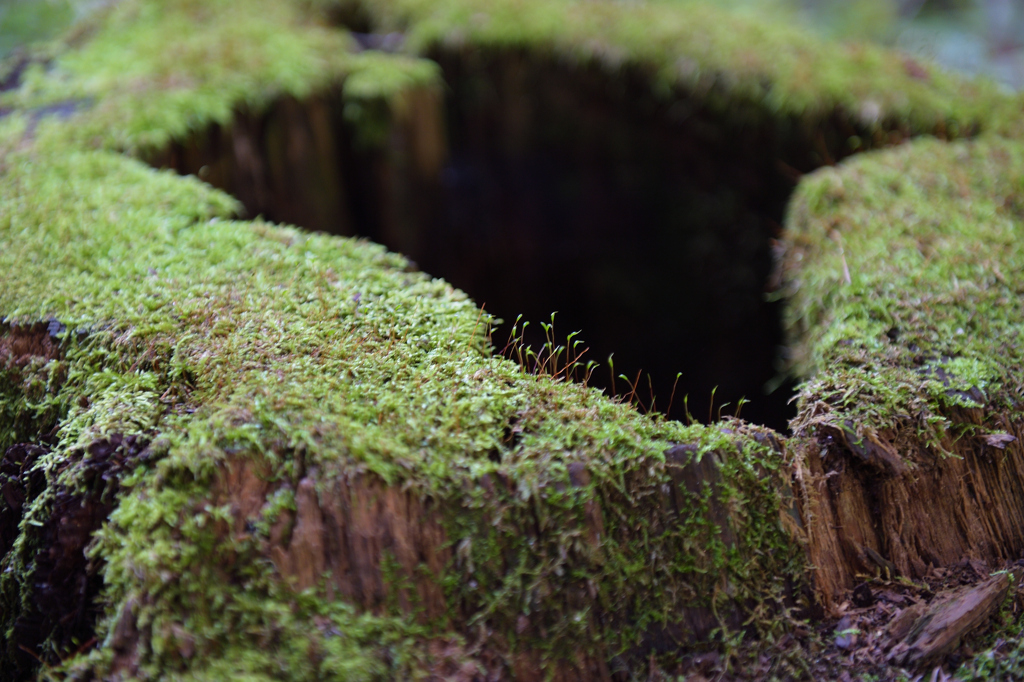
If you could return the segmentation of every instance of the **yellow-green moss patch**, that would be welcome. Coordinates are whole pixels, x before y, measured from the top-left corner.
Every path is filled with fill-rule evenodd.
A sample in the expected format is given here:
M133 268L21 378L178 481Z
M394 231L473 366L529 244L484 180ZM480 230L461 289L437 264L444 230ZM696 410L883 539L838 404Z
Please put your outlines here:
M808 413L814 400L823 400L835 409L827 419L839 423L847 419L877 429L914 424L926 433L932 426L946 428L944 413L952 407L983 408L994 416L1014 418L1020 414L1021 310L1019 276L1024 256L1020 249L1022 226L1018 196L1024 168L1024 152L1016 141L993 137L973 142L947 144L924 139L901 149L858 157L839 169L822 171L802 185L791 208L788 263L792 270L789 316L800 373L811 378L804 390Z

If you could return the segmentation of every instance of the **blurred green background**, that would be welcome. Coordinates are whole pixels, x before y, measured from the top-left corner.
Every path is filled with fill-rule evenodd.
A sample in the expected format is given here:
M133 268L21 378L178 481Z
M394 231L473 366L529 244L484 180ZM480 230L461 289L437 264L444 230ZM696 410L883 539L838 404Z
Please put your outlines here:
M78 16L78 4L72 0L0 0L0 57L5 56L18 46L27 43L51 38L68 28ZM84 10L85 4L81 3Z
M984 74L1015 88L1024 88L1024 0L717 0L714 4L763 16L766 20L785 21L839 40L868 40L896 47L912 54L933 59L947 67L971 74ZM0 0L0 59L19 45L52 38L64 31L77 19L113 0ZM682 4L709 0L621 0L625 2L668 2Z
M974 75L983 74L1016 89L1024 88L1024 0L719 0L718 5L731 5L739 11L748 11L803 25L826 36L840 40L868 40L897 48L911 54L936 61L948 68ZM663 2L684 2L696 0L655 0Z

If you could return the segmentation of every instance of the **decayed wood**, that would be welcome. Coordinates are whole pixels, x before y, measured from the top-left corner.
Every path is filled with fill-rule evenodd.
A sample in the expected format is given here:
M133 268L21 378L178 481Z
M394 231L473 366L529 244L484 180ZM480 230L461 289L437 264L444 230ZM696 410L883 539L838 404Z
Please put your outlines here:
M964 636L985 623L995 613L1006 596L1011 584L1009 573L1000 573L972 587L957 589L937 597L923 614L917 619L904 639L891 650L889 659L897 664L916 667L935 662L952 652ZM891 634L899 634L891 630Z
M154 166L173 169L182 174L191 174L233 195L244 205L247 218L262 216L276 222L296 224L312 230L350 236L356 233L352 203L351 171L346 171L343 153L351 135L338 116L337 93L328 93L299 102L293 98L281 98L259 113L244 109L237 112L230 126L214 124L184 140L176 141L163 150L150 152L145 159Z
M368 612L383 613L394 606L426 623L445 622L460 609L451 609L440 582L453 553L438 508L416 492L388 484L373 475L357 473L327 474L310 468L294 488L295 509L283 509L263 549L280 576L299 590L321 586L329 599L340 598ZM221 531L239 536L247 533L247 524L257 518L274 493L292 487L287 481L271 482L269 465L254 458L241 458L227 462L212 493L216 504L230 506L234 527L225 526ZM611 682L605 659L582 651L572 660L546 661L542 650L518 650L510 660L514 679L526 682ZM437 657L437 676L453 680L478 679L461 668L500 670L503 658L492 649L503 642L491 642L470 654L443 638L431 641L426 645ZM596 544L604 529L599 506L593 504L587 511L588 536ZM570 483L582 487L589 482L589 474L581 467L570 467ZM118 627L126 628L134 622L130 613L121 617ZM480 485L490 493L496 483L487 477ZM131 672L130 664L121 666Z
M944 438L943 447L957 457L942 456L907 433L867 431L859 442L849 433L823 428L813 438L799 432L791 448L797 452L802 511L808 527L808 556L815 569L815 587L827 607L835 606L858 581L857 574L901 575L920 580L932 566L950 566L969 556L994 564L1017 559L1024 547L1024 425L1004 419L999 437ZM950 419L955 423L983 425L983 415L977 410L957 409Z
M442 589L442 579L453 563L465 560L447 532L439 506L417 491L387 483L373 474L310 468L292 480L274 480L271 464L257 457L239 457L226 461L211 492L213 506L230 508L233 521L223 521L219 532L243 538L279 494L290 494L295 502L279 509L261 550L281 578L298 590L320 588L327 598L341 599L368 613L385 613L394 607L425 624L443 622L457 630L476 615L470 607L456 602ZM693 514L698 499L706 501L709 518L717 527L724 545L734 551L742 546L728 500L721 453L712 450L697 458L698 447L684 443L665 452L668 473L675 485L663 485L664 505L650 519L652 529L671 529ZM514 679L522 681L587 682L613 680L614 674L604 652L581 649L574 657L553 661L539 648L521 645L512 650L499 629L476 628L468 637L474 652L447 657L464 661L469 657L484 669L510 667ZM706 639L715 627L743 628L742 604L723 602L716 607L696 605L676 611L672 622L651 624L636 651L668 650ZM630 531L607 526L598 497L585 502L580 537L598 562L602 541L606 534ZM631 614L605 608L596 594L582 586L561 588L565 602L580 611L586 609L597 620L627 619ZM500 506L503 494L513 494L514 481L488 474L472 484L479 487L483 502ZM522 614L514 624L517 636L542 640L543 616ZM569 464L565 485L584 490L593 482L583 462ZM130 637L133 617L129 612L118 621L129 651L135 649ZM798 523L796 509L786 507L781 522ZM442 639L429 643L443 653L454 645ZM455 669L445 673L445 679L466 679ZM721 590L731 592L727 576L722 575ZM489 566L490 570L509 570L503 566Z

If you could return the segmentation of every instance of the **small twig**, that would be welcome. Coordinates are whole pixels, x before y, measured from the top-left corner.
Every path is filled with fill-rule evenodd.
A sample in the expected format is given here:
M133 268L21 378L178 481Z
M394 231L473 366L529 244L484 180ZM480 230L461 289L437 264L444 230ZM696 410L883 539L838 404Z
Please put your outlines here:
M22 651L26 653L32 657L41 664L44 664L44 662L37 654L26 647L22 644L19 643L17 646Z
M839 253L842 264L844 280L847 285L850 285L852 282L848 265L846 260L843 246L841 236L838 231L833 229L830 234L830 237L836 242L839 247Z
M742 408L748 402L745 398L741 397L738 401L737 408L735 414L736 419L740 419L740 416Z
M484 313L486 302L481 305L468 345L467 344L467 348L471 347L476 334L477 329Z
M77 656L83 653L87 649L95 645L98 641L96 637L92 637L78 648L72 656Z
M678 372L673 385L672 391L670 396L670 400L666 414L667 417L671 418L671 413L672 405L674 400L674 396L678 382L681 376L681 372Z
M638 383L641 375L642 370L638 370L637 376L634 381L630 383L631 388L631 392L627 398L627 402L631 403L636 396L636 392Z
M513 344L516 338L515 336L519 323L522 319L521 313L517 318L510 332L508 341L505 346L502 350L500 354L504 356L506 352Z

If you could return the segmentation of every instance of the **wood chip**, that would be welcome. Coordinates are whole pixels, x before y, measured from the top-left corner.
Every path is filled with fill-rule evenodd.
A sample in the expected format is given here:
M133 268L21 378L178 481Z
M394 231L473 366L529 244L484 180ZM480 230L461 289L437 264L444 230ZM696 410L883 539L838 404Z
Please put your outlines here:
M922 666L939 660L953 651L959 643L962 637L986 622L999 608L1011 584L1007 574L1000 573L972 587L956 589L937 596L927 608L926 612L916 619L908 634L890 652L889 659L901 665ZM889 630L894 636L895 621ZM906 624L901 621L900 631ZM914 607L909 607L904 613L911 611Z
M1006 445L1016 440L1016 437L1005 433L1000 433L996 434L992 434L985 436L986 445L1000 449L1005 449Z

